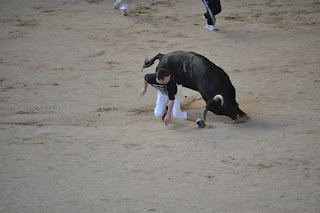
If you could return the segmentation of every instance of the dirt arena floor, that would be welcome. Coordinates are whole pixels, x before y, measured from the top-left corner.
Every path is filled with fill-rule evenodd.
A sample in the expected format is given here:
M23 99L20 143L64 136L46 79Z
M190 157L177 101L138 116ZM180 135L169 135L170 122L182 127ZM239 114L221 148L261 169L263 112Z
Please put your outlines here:
M319 213L320 207L320 2L316 0L221 0L222 11L217 17L217 32L208 31L202 18L205 8L201 0L147 0L133 1L126 18L113 8L114 0L0 0L0 137L0 212L9 213L59 212L64 213L141 213L145 212L180 213ZM202 54L226 71L237 91L237 99L242 109L252 118L245 123L234 123L227 117L208 113L207 123L211 128L200 130L193 122L173 120L167 127L153 113L157 92L150 87L145 97L139 98L144 75L155 71L156 64L140 72L145 59L160 53L164 54L177 50L192 51ZM183 109L200 117L204 103L199 94L182 87Z

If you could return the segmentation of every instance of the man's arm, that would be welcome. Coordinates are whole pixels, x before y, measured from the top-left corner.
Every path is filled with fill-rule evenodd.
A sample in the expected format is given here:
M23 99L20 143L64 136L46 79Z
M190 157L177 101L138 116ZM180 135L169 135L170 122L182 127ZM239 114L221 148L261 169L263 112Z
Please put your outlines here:
M145 95L146 91L147 92L148 83L145 79L144 82L144 86L140 93L140 97Z
M167 115L165 117L164 121L165 125L169 125L171 121L171 117L173 105L174 105L174 100L169 100L168 107Z

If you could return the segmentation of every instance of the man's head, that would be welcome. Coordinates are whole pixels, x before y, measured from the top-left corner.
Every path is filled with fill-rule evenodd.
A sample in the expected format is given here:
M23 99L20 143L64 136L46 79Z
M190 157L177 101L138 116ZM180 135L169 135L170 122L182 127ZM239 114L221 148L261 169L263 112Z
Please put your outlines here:
M170 80L170 75L168 71L164 69L159 69L156 74L156 79L159 84L168 84L168 83L171 79Z

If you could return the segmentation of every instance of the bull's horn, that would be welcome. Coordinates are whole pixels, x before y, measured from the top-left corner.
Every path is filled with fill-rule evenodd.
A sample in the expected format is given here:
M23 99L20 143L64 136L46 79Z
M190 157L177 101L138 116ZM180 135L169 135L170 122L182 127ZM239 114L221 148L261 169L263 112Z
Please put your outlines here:
M224 103L224 99L222 95L219 94L217 95L213 98L215 100L213 101L217 101L220 100L221 102L221 107Z
M206 107L204 107L202 113L202 118L204 122L206 119L206 117L208 110Z

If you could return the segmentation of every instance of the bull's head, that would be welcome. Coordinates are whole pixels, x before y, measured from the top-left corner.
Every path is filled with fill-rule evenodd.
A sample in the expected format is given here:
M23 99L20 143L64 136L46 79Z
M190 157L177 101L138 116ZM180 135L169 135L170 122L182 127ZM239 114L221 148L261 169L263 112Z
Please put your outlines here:
M229 117L233 120L236 120L238 115L237 111L230 101L229 102L228 98L224 98L222 95L218 94L212 100L208 101L206 107L204 107L202 114L203 119L205 122L207 112L210 111L218 115L225 115Z

